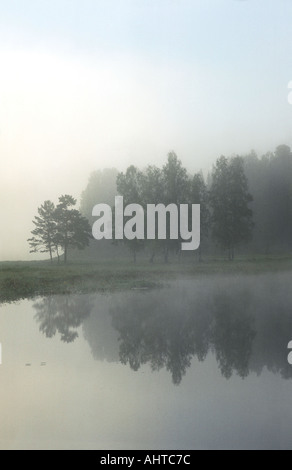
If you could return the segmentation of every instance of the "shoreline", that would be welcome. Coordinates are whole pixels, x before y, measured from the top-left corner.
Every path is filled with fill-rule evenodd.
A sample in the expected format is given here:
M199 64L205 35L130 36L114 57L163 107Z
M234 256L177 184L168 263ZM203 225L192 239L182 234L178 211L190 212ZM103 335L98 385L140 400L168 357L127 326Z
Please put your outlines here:
M0 262L0 303L8 303L26 299L30 299L41 296L79 294L106 292L120 290L161 288L168 282L178 279L195 279L199 277L234 275L258 275L268 273L292 272L292 257L288 256L284 257L268 257L240 258L232 262L220 259L207 259L202 262L174 262L167 264L151 264L147 262L134 264L128 261L113 261L92 263L73 262L66 265L51 264L46 261L22 262Z

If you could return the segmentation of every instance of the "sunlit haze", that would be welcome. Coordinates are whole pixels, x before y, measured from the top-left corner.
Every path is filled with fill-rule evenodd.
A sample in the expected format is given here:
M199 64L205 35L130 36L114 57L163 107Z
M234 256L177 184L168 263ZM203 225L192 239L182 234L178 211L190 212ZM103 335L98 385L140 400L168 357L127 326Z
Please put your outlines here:
M292 79L292 31L291 27L292 5L289 0L262 0L254 1L218 0L45 0L13 0L6 2L1 1L0 26L0 156L1 160L0 180L1 188L0 209L1 219L0 260L38 259L36 255L30 255L27 241L38 206L48 199L55 201L62 194L72 194L78 201L92 171L108 167L124 170L132 163L142 168L150 164L163 165L170 150L174 150L190 171L209 171L219 155L246 154L252 149L261 155L281 144L292 145L292 107L288 102L288 84Z

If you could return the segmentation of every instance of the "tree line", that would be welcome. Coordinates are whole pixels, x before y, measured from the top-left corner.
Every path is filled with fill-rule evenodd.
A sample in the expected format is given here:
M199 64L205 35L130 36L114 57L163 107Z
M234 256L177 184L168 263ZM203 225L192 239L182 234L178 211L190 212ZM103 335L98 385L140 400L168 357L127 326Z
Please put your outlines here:
M201 204L201 254L202 247L211 233L222 248L228 251L230 260L234 258L234 250L237 245L250 239L252 230L252 212L249 206L252 198L248 191L247 179L244 172L243 160L238 157L229 159L222 157L218 160L213 170L211 186L209 190L202 173L198 173L193 176L189 175L187 170L174 152L168 154L167 163L160 169L151 165L142 172L133 166L129 167L125 173L119 173L117 179L117 190L124 198L125 204L137 203L146 208L147 204L157 204L161 203L167 206L171 204L188 204L191 209L191 204ZM150 261L153 261L157 252L163 251L166 263L171 252L180 253L180 240L170 240L169 227L166 240L155 239L150 241L138 240L126 241L136 258L136 252L142 249L147 245L151 253Z
M119 173L114 170L99 171L92 174L87 187L81 197L81 211L93 223L92 214L92 203L104 202L113 205L115 194L123 195L125 205L134 203L146 208L147 204L163 204L167 206L171 204L201 204L201 244L198 252L201 259L203 250L207 250L209 240L214 239L223 250L227 250L229 258L233 259L236 246L251 240L253 227L251 205L252 197L248 190L248 183L244 168L244 160L238 156L230 158L220 157L217 161L212 171L210 185L206 182L202 172L191 175L174 152L169 152L167 161L163 167L149 166L145 169L141 170L132 165L124 172ZM170 253L180 254L180 248L181 240L171 240L168 235L166 240L159 240L157 236L154 240L124 240L124 244L128 246L135 261L139 251L148 249L150 262L154 261L156 255L163 253L165 262L168 262ZM106 182L106 198L102 200L103 175ZM98 192L99 198L93 196Z
M256 253L286 252L291 250L292 234L292 155L290 147L283 145L276 147L275 152L270 152L260 157L253 151L247 155L218 158L211 171L205 179L202 171L191 175L174 152L169 152L166 163L161 168L151 165L142 170L133 165L129 166L125 172L119 172L115 169L107 169L94 172L90 175L88 184L81 197L80 212L72 208L77 202L70 196L62 196L57 207L48 200L39 210L39 216L34 219L35 228L33 238L29 240L32 251L49 252L51 258L62 249L66 262L69 248L84 248L89 245L91 237L91 227L95 220L92 216L92 209L96 204L105 203L114 207L115 196L119 194L124 197L125 206L134 203L146 208L147 204L190 204L201 204L201 242L199 253L200 260L204 253L222 252L227 254L229 259L233 260L237 250ZM157 255L162 255L167 263L172 252L180 255L180 240L172 240L168 235L166 240L137 240L112 241L118 246L128 247L135 261L139 252L144 251L148 253L149 259L153 263ZM99 242L91 241L92 247L98 258ZM110 255L113 250L112 242L107 242L107 250L101 249Z
M100 170L92 173L87 186L81 197L81 211L93 224L92 207L101 201L113 206L115 194L123 195L126 204L134 202L145 206L145 204L171 203L180 204L184 203L201 205L201 246L199 250L200 259L203 254L226 253L229 259L233 259L236 252L258 254L285 253L290 252L292 247L292 152L288 145L280 145L273 151L260 156L253 151L246 155L238 155L227 158L223 156L218 158L211 171L204 177L203 173L190 174L174 152L170 153L163 167L150 166L142 170L132 165L124 172L119 172L115 169ZM124 241L135 258L139 251L146 250L149 255L149 260L153 261L156 255L162 253L167 261L170 251L177 253L181 241L165 240L143 241L139 240Z
M254 151L244 157L244 166L250 189L253 199L251 206L254 216L254 224L252 249L257 252L261 252L267 254L274 252L287 252L291 251L292 245L292 155L290 147L286 145L281 145L276 148L275 152L269 152L261 157L257 156Z

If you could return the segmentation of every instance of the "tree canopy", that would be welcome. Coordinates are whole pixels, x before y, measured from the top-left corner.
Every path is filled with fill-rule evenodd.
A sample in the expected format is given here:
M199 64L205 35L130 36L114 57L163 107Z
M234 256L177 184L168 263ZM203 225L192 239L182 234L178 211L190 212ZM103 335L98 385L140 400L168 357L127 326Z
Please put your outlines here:
M59 261L59 248L64 252L64 263L67 263L68 257L68 248L74 248L83 249L89 245L89 241L92 237L90 224L86 218L82 216L80 212L73 207L78 203L71 195L64 195L59 198L59 204L55 207L54 203L50 201L46 201L38 210L38 216L36 216L33 222L36 228L32 232L33 237L28 240L32 252L49 253L51 261L53 261L53 255L56 251Z

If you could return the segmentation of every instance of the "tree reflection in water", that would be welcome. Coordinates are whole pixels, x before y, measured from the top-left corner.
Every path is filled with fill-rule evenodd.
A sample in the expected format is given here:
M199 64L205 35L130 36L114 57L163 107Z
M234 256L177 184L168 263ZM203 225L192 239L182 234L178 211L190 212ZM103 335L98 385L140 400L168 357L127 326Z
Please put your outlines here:
M231 294L221 293L214 296L213 305L213 320L211 332L211 343L216 355L216 358L223 376L229 379L235 371L242 378L248 376L253 343L256 333L254 329L255 325L254 316L250 314L250 295L246 292L237 293L235 300Z
M82 325L84 321L90 314L93 307L93 303L90 296L64 295L54 296L44 298L35 303L34 307L36 311L35 320L40 324L39 329L47 338L51 338L55 336L57 332L61 335L61 341L68 343L75 341L78 336L77 329Z
M234 374L244 378L253 372L260 374L265 367L287 379L292 377L292 369L287 360L287 346L292 337L292 295L282 277L278 281L262 282L260 290L251 278L243 278L239 280L212 280L197 282L183 282L166 289L144 292L131 292L117 293L106 296L100 294L89 296L58 296L45 298L35 303L36 314L35 319L40 325L40 329L48 338L52 338L58 332L64 342L73 342L78 336L78 329L83 323L83 335L90 345L95 360L119 361L130 366L136 372L143 364L149 364L153 371L158 371L164 368L170 372L174 384L179 384L191 365L193 359L204 361L209 352L213 353L223 376L228 379Z
M184 295L172 297L169 293L159 297L162 302L157 302L157 296L144 296L142 303L140 298L134 297L127 304L127 309L120 305L112 312L113 318L113 325L120 333L120 359L122 363L129 364L133 370L137 370L144 364L149 363L153 371L165 368L171 373L174 384L179 384L190 366L193 358L197 357L199 361L204 361L210 349L214 351L221 371L226 378L230 378L234 371L243 378L249 374L249 364L255 332L253 328L253 317L246 313L246 305L242 302L235 305L227 294L221 294L212 300L206 296L203 303L201 298Z

